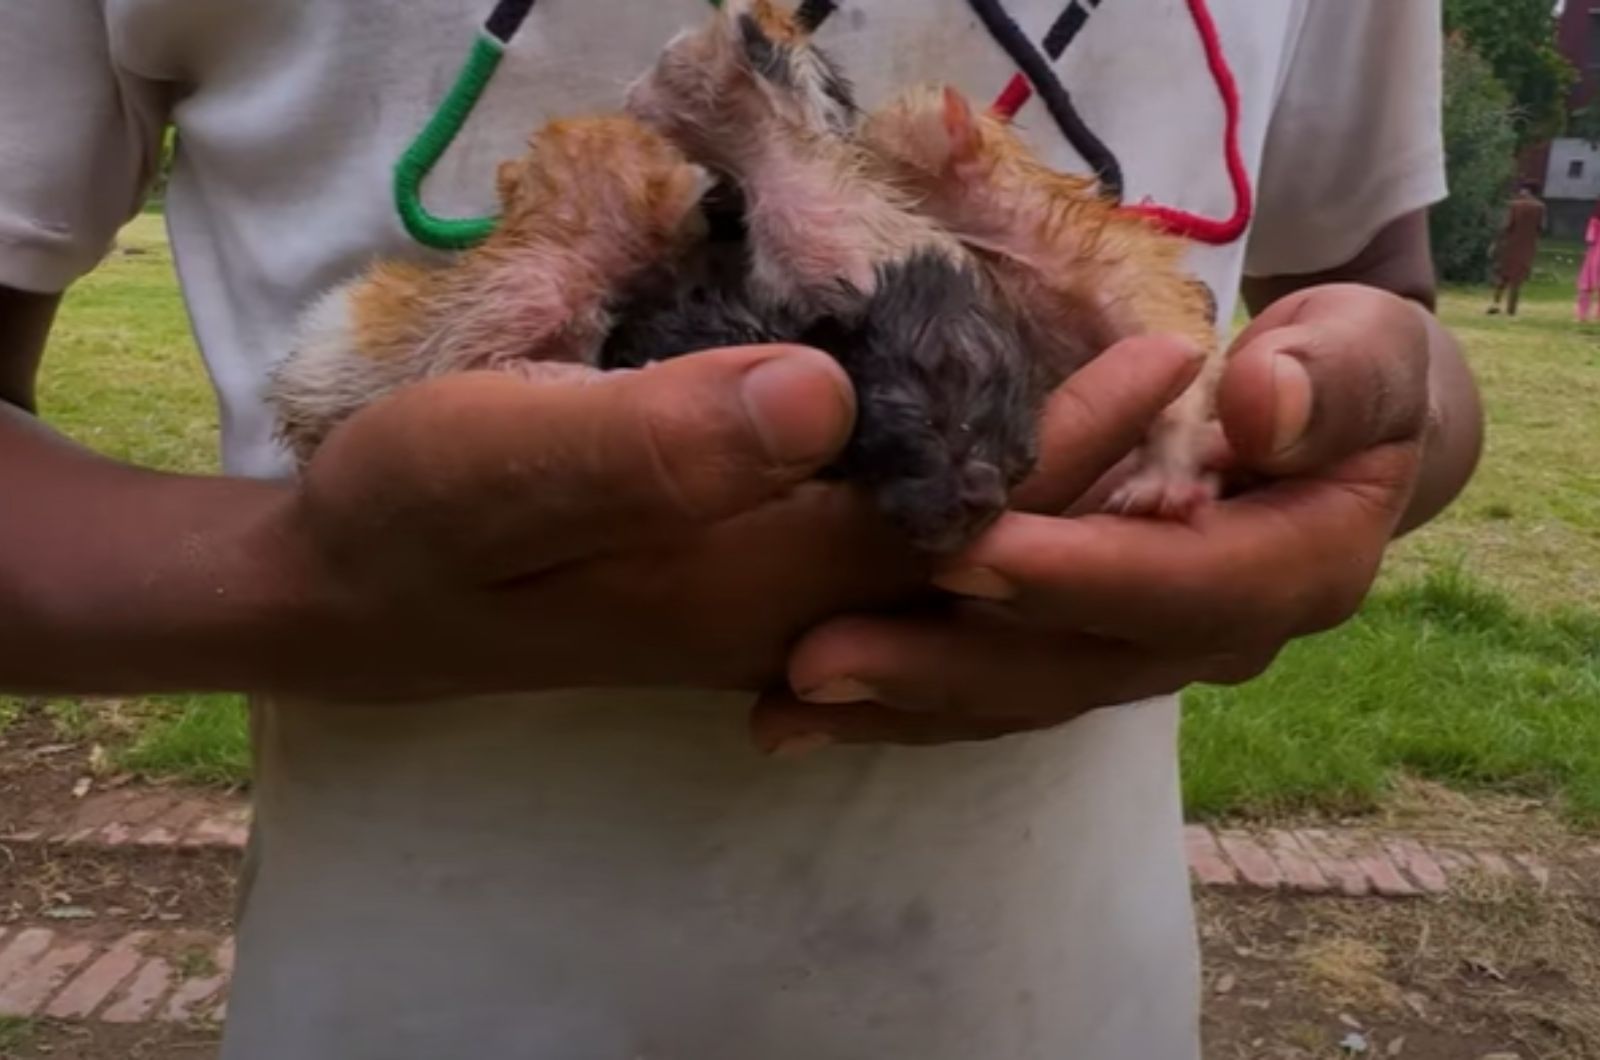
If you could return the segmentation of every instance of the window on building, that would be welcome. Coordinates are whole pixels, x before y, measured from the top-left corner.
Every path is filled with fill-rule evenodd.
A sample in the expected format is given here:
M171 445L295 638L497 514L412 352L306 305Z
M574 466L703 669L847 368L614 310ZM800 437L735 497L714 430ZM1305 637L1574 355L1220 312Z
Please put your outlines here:
M1585 168L1585 162L1581 159L1574 159L1568 162L1567 173L1567 177L1574 180L1583 178Z

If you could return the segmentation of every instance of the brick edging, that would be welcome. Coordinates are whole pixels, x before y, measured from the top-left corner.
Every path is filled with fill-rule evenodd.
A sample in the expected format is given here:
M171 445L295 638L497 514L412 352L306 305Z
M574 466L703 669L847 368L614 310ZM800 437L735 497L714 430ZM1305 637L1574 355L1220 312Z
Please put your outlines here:
M235 954L232 939L207 936L213 965L185 977L169 958L177 946L194 947L196 932L180 929L136 929L111 940L88 940L65 928L20 925L0 929L0 1016L126 1023L220 1021ZM1251 831L1191 825L1183 833L1193 881L1201 887L1241 889L1255 892L1407 898L1445 894L1467 874L1500 877L1545 887L1551 885L1552 870L1529 855L1448 846L1404 836L1323 829L1274 829ZM112 821L88 833L58 831L69 842L86 843L105 837ZM228 845L237 835L211 828L198 833ZM187 846L175 832L173 841L155 845Z
M242 849L247 841L250 817L248 803L241 797L194 793L170 788L141 789L133 788L94 793L75 804L72 813L63 820L35 820L0 831L0 843L39 843L79 847L121 849Z
M1354 897L1410 898L1446 894L1453 885L1468 877L1503 878L1549 889L1553 880L1552 868L1533 855L1433 842L1411 836L1344 829L1271 829L1251 831L1190 825L1184 829L1185 849L1192 880L1200 887Z
M135 930L112 940L87 940L68 930L34 926L0 927L0 1017L99 1021L108 1023L191 1022L219 1022L225 1014L225 997L235 957L232 938L208 941L209 966L186 976L168 957L177 947L193 948L196 932L180 930Z
M1407 897L1446 893L1454 881L1470 874L1515 878L1548 888L1552 880L1551 868L1531 855L1443 844L1405 835L1345 829L1265 829L1217 828L1195 824L1184 829L1187 860L1192 879L1198 886L1352 896ZM197 795L172 789L98 792L79 803L66 821L36 823L0 832L0 843L41 843L93 848L219 849L242 850L248 837L250 813L247 801L236 796Z
M1190 876L1198 887L1269 893L1389 898L1411 898L1444 895L1468 876L1498 877L1544 888L1567 885L1567 874L1527 854L1447 844L1411 836L1344 829L1243 829L1188 825L1183 831ZM14 925L0 929L0 1016L128 1023L220 1021L234 957L232 940L209 935L212 965L185 977L169 958L176 946L194 947L196 933L178 928L133 930L113 939L88 939L63 926ZM64 826L13 831L0 842L38 842L92 848L238 849L248 833L248 809L242 800L111 792L85 802Z

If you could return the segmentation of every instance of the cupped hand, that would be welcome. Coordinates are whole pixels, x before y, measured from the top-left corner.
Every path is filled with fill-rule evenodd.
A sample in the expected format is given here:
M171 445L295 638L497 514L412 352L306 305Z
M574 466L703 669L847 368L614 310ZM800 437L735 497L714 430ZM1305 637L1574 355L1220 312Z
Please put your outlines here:
M1235 488L1188 523L1059 513L1109 473L1171 391L1190 377L1182 351L1159 339L1135 339L1109 351L1066 383L1049 409L1042 471L1020 496L1036 510L1012 512L934 577L950 595L944 606L899 616L851 615L819 625L798 643L789 661L789 691L764 698L752 717L757 743L769 750L810 749L825 743L931 743L986 738L1061 724L1088 710L1174 692L1194 682L1239 682L1259 675L1289 640L1345 621L1365 598L1415 487L1429 407L1429 334L1424 309L1372 288L1340 285L1309 289L1272 305L1236 341L1220 390L1221 458Z
M806 348L764 347L705 352L633 372L599 374L575 366L528 365L523 373L465 373L416 386L367 408L332 434L307 468L279 535L316 614L280 667L279 689L336 698L383 699L608 685L758 686L781 677L786 648L810 625L845 610L886 605L924 588L928 574L854 490L807 481L842 449L853 427L850 383L832 359Z

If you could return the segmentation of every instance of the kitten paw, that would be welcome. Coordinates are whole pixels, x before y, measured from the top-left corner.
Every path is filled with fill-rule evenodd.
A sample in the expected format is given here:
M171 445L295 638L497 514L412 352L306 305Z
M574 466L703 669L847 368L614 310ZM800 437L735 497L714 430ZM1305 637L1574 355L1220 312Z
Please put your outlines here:
M1116 490L1103 506L1106 511L1116 514L1179 520L1188 520L1204 506L1216 499L1218 487L1214 477L1177 469L1154 466L1142 468Z

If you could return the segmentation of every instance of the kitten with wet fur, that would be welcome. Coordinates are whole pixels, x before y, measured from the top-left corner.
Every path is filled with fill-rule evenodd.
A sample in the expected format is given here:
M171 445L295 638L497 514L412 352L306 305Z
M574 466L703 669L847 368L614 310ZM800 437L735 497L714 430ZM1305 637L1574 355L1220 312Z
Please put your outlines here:
M362 275L324 295L302 318L291 353L270 376L267 401L277 416L280 436L301 463L309 459L326 435L349 415L400 387L444 374L477 369L520 370L538 360L598 366L601 346L612 325L611 302L652 263L676 257L705 237L705 220L698 203L711 185L710 176L660 136L625 115L553 121L534 134L524 156L501 165L497 178L502 215L488 241L437 267L389 260L375 263Z
M638 294L621 314L628 323L608 346L608 364L636 364L728 341L802 341L833 353L853 379L858 397L858 425L837 470L864 484L917 547L937 553L958 549L1003 512L1010 490L1034 467L1039 401L1012 314L970 252L889 181L871 175L866 155L852 137L859 116L847 82L792 13L767 0L728 0L706 25L677 36L628 94L628 111L735 184L744 199L744 279L705 286L663 284Z
M1159 231L1144 219L1124 212L1098 193L1093 180L1055 171L1037 157L1010 126L992 115L980 114L954 88L916 88L864 119L860 132L880 171L916 197L918 208L976 251L1012 306L1045 385L1053 385L1120 340L1139 334L1171 333L1192 341L1207 357L1198 379L1165 411L1146 436L1135 471L1107 502L1111 511L1183 517L1212 496L1214 486L1200 466L1225 354L1215 327L1216 304L1209 290L1182 270L1186 241Z

